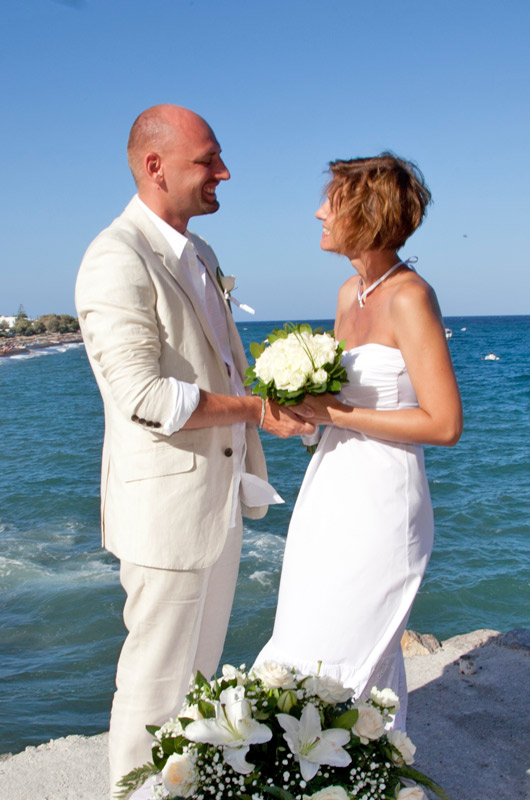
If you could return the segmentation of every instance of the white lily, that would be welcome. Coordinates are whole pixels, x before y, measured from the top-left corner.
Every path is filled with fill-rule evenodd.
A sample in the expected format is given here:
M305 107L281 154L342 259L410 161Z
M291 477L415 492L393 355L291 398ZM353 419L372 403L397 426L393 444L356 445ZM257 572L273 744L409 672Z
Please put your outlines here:
M351 756L342 748L350 739L350 732L340 728L322 730L318 709L310 703L304 707L300 720L288 714L278 714L277 718L280 724L285 731L284 738L287 742L291 751L296 757L299 762L302 776L305 781L310 781L316 774L321 764L342 767L348 766L351 762Z
M245 696L245 690L243 686L229 687L221 693L219 701L213 701L216 717L196 721L189 724L185 730L185 737L192 741L212 744L223 747L223 755L226 762L236 771L241 774L247 774L252 771L253 766L244 760L250 745L267 742L272 738L272 732L266 725L259 723L252 718L251 707Z

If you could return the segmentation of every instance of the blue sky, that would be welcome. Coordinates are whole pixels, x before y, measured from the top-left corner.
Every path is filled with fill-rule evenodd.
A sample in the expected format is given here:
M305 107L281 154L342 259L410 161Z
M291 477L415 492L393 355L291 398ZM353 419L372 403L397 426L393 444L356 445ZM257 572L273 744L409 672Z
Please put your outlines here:
M29 315L74 313L73 292L78 265L89 241L121 211L135 190L124 155L129 128L139 112L155 103L174 102L194 109L208 120L221 143L233 179L217 190L222 207L216 215L194 219L190 227L211 241L225 272L237 275L236 297L257 308L256 319L333 318L338 287L352 272L348 260L319 251L320 223L314 219L329 159L372 155L388 148L419 163L435 198L426 221L401 253L419 256L418 270L436 289L444 315L529 313L530 273L527 252L530 120L528 89L530 82L530 5L524 0L421 0L326 0L25 0L0 0L0 66L3 78L3 121L0 131L3 158L0 315L15 313L21 303Z

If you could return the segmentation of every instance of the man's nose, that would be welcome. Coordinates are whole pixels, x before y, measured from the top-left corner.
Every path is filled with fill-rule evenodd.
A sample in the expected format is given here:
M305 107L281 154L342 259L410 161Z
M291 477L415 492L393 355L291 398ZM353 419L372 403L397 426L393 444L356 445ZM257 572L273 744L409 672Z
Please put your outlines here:
M219 156L219 163L218 167L216 171L216 177L220 180L227 180L231 178L230 173L223 160Z

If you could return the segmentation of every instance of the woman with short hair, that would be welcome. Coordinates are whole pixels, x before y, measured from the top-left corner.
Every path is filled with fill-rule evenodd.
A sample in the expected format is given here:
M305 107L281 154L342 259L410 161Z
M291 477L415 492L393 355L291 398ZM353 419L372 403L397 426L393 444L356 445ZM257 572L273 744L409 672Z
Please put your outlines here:
M302 672L329 675L353 690L355 697L365 697L373 685L394 689L402 703L394 726L405 729L406 683L400 641L432 550L433 522L422 444L454 446L463 431L461 402L445 336L444 325L434 291L411 265L415 259L402 259L398 251L422 221L431 196L418 167L388 152L376 157L331 162L327 198L315 215L323 224L321 249L347 257L356 272L340 288L334 335L346 343L343 358L349 381L338 395L307 396L295 412L325 429L318 448L310 463L294 509L287 539L274 632L257 659L295 665Z

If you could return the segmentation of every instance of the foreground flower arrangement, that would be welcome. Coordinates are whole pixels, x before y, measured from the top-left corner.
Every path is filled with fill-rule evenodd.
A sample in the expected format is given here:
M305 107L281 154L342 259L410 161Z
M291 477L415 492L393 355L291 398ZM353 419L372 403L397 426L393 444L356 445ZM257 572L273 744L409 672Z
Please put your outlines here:
M180 717L170 720L160 727L147 727L154 737L152 762L130 772L120 783L123 790L120 796L156 800L172 798L264 800L274 797L283 800L427 800L422 785L427 787L443 800L449 800L443 790L426 776L412 768L415 747L405 733L387 729L399 706L399 700L391 690L373 688L367 702L352 702L351 691L330 677L300 675L292 668L269 662L247 672L225 665L221 677L209 682L198 672ZM148 781L150 790L141 787Z
M310 325L286 323L282 329L276 329L260 344L254 342L250 344L250 350L255 360L255 365L247 368L245 385L252 386L252 393L275 400L280 404L293 405L301 402L306 394L321 394L325 392L338 393L347 379L346 370L342 365L341 358L345 342L337 342L332 333L317 329L313 331Z

